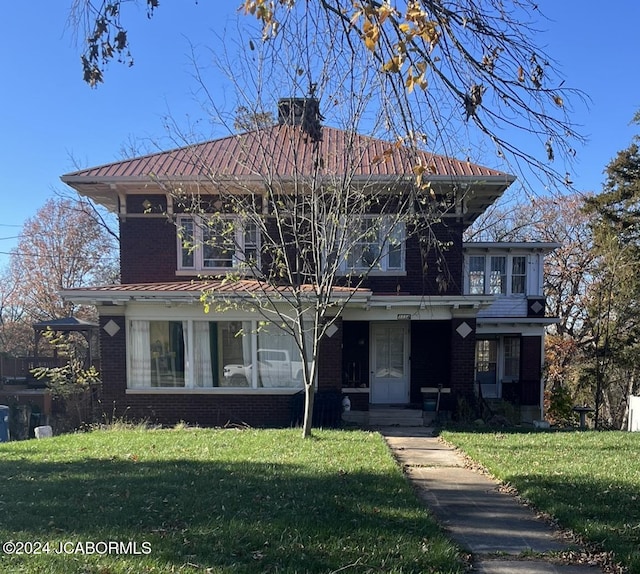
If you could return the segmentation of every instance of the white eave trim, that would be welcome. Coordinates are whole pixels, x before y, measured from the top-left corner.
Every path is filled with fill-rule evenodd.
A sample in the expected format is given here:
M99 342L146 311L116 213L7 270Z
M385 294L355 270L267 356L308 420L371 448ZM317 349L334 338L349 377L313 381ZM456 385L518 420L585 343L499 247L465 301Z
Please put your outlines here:
M80 304L124 305L128 302L169 303L199 303L202 291L125 291L115 290L111 291L103 290L79 290L63 290L58 293L65 300ZM337 301L349 299L349 303L360 304L366 303L370 296L369 292L352 295L339 293L332 294L331 301ZM251 294L240 292L226 292L220 294L220 299L244 299L250 301L261 297L260 293ZM286 294L279 298L274 294L269 296L274 303L285 302L288 298Z
M478 253L494 251L528 251L550 252L561 247L561 243L547 242L471 242L463 242L463 251L469 253L469 252Z
M491 295L484 295L472 296L468 295L458 296L414 296L392 295L372 295L369 299L368 303L370 307L417 307L421 308L444 307L456 309L482 309L490 307L495 300L495 296Z
M515 325L519 326L526 325L534 325L538 326L543 325L545 326L560 323L560 317L543 317L539 318L531 317L485 317L487 318L477 317L477 326L494 326Z

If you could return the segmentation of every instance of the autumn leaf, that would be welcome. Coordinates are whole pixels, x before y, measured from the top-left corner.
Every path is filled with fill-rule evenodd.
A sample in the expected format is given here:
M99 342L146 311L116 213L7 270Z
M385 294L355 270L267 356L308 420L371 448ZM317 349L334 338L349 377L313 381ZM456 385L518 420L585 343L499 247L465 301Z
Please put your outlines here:
M385 20L391 15L395 13L395 8L394 10L387 1L377 8L378 19L381 25Z
M368 20L364 22L363 29L363 34L366 47L373 52L375 50L379 37L379 27Z
M395 55L388 61L384 64L382 68L384 72L389 72L396 73L400 71L403 62L403 58L399 55Z

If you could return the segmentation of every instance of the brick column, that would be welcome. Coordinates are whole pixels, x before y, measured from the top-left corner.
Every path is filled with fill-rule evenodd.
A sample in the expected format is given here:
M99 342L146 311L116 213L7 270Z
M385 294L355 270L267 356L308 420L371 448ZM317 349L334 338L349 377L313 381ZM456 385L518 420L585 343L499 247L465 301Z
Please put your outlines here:
M320 342L319 350L318 379L318 391L335 390L341 392L342 386L342 319L338 318L334 324L337 329L331 336L325 335Z
M451 330L450 334L451 348L450 381L452 392L459 396L472 396L474 391L475 348L476 340L476 318L453 318L451 322Z
M104 415L109 419L113 416L119 417L125 415L126 405L126 339L125 316L116 316L100 315L100 324L101 369L102 391L102 406ZM108 333L105 327L112 332L117 331L112 336Z

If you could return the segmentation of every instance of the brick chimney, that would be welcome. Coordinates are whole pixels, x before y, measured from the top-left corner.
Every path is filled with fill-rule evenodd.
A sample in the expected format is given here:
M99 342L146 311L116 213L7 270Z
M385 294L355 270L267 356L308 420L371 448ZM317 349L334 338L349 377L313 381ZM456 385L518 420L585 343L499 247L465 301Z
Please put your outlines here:
M283 98L278 101L278 125L300 126L303 132L307 134L312 142L322 141L322 132L320 108L318 99L312 98Z

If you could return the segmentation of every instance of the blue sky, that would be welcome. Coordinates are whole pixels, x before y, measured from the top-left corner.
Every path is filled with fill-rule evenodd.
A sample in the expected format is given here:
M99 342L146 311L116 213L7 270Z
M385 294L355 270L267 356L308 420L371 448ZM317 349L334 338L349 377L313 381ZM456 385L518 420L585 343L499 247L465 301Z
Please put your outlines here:
M81 81L80 50L67 26L68 2L34 0L30 2L7 2L0 20L0 67L3 79L0 89L0 186L3 201L0 213L0 265L12 247L25 219L34 215L47 199L63 188L58 176L80 167L88 167L121 159L121 149L131 141L145 139L156 141L166 135L162 120L169 115L184 126L205 116L194 95L193 67L190 61L190 44L215 46L224 26L232 26L238 0L210 2L191 0L164 0L151 21L145 17L144 6L127 5L127 18L135 64L131 69L114 63L107 72L105 84L92 90ZM628 146L637 129L629 124L640 103L640 76L637 72L637 23L640 19L640 2L611 0L604 6L590 8L588 3L575 0L540 0L539 5L548 20L540 20L539 27L545 29L538 42L553 56L566 79L566 85L584 90L591 99L588 109L577 102L573 119L590 142L578 151L578 161L572 176L578 190L600 190L605 165L619 150ZM214 87L222 100L230 96L223 80Z

